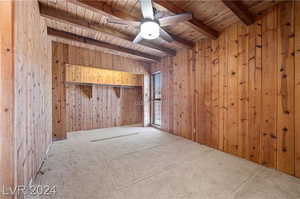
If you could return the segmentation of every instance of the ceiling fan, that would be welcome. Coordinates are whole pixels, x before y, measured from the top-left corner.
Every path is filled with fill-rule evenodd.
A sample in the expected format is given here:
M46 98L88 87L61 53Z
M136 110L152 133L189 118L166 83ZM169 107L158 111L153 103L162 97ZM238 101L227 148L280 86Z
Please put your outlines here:
M124 25L128 25L141 28L140 29L140 31L133 41L133 43L137 43L144 39L147 40L152 40L157 38L160 37L169 42L173 42L173 38L163 29L161 28L163 27L171 25L175 25L178 23L188 20L192 19L192 14L190 13L184 13L172 16L166 16L165 18L163 12L157 12L157 10L153 8L152 1L153 0L139 0L143 17L140 22L138 21L130 21L112 18L108 18L107 21L109 23Z

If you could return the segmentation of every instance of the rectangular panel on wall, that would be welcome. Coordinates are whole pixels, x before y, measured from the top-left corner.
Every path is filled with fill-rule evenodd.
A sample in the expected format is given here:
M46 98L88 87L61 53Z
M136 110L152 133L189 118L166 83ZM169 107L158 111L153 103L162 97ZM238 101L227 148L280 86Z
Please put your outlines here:
M293 8L294 4L292 1L281 3L278 7L278 22L279 26L278 39L278 66L277 70L279 70L278 77L278 101L277 136L277 168L282 171L293 175L295 171L294 163L295 147L294 136L295 138L294 129L294 55L293 57L294 49L294 15Z
M0 109L1 107L0 116L0 144L1 148L0 153L0 182L1 186L13 187L15 185L14 180L15 169L14 162L14 129L13 118L14 104L12 103L14 100L14 78L13 47L13 23L14 25L13 16L13 2L9 1L0 1L0 18L5 20L0 21L0 85ZM8 196L8 197L0 196L6 199L13 198Z
M204 48L205 68L204 77L205 81L204 84L205 88L204 93L204 102L205 118L207 119L206 123L205 138L205 144L206 144L210 146L212 145L212 113L211 115L212 107L212 64L211 60L212 42L211 40L206 40L205 42L206 44Z
M202 139L202 143L211 146L212 128L212 117L211 113L212 101L212 84L211 79L212 81L212 76L211 71L212 73L211 60L211 40L206 40L204 41L203 52L203 61L204 65L203 78L203 99L203 109L200 111L203 111L203 117L205 122L201 125L203 125L203 132L202 130L203 135L201 135Z
M299 104L300 98L300 3L299 1L295 1L295 17L294 15L295 23L295 119L294 117L295 125L295 171L295 175L300 178L300 121L300 102Z
M238 72L238 152L239 156L244 158L248 157L248 152L249 154L248 147L248 109L249 99L248 88L249 84L248 77L248 39L249 35L248 32L248 27L242 24L238 24L238 52L237 56Z
M53 117L52 121L53 125L53 137L57 138L62 139L66 138L65 129L66 131L66 125L65 121L66 113L66 106L65 101L66 103L65 81L65 64L67 63L68 59L68 46L65 44L60 45L56 43L52 43L52 79L52 102L53 100L52 107L53 105L52 111Z
M277 75L278 69L276 56L277 58L277 9L275 8L268 13L262 20L262 85L262 120L260 144L260 163L269 167L276 167L277 145L277 139L276 141L277 133L276 125L277 117Z
M227 68L226 41L226 34L222 33L219 37L219 74L218 72L219 78L219 106L218 104L219 112L219 119L218 117L219 123L219 139L218 144L219 144L218 148L221 150L225 149L224 148L224 134L225 130L224 126L226 114L225 100L226 96L226 90L227 86L226 82Z
M249 27L249 44L248 48L249 48L248 52L249 82L249 114L248 119L249 117L248 140L248 155L247 159L257 162L259 162L260 143L261 121L261 99L262 91L261 93L262 79L262 66L261 62L262 58L261 56L262 52L262 34L261 30L262 24L261 20L258 20L257 22Z
M103 69L91 67L76 65L71 65L67 64L66 67L66 82L71 83L93 84L111 85L124 86L143 86L143 75L128 73L130 72L125 72L114 70Z
M174 133L182 136L186 138L192 138L192 125L191 127L192 121L191 116L192 114L191 105L188 100L191 98L191 92L190 88L191 84L191 72L192 68L190 62L188 62L189 50L185 49L178 53L176 58L174 58L174 69L173 74L174 74L173 78L174 86L174 107L176 107L174 110ZM181 67L184 63L186 67Z
M213 40L211 46L211 68L212 66L211 75L211 98L212 102L211 107L211 115L212 119L211 124L211 131L210 146L216 148L218 148L219 138L219 47L219 41L217 40Z
M205 40L200 40L196 45L196 53L195 55L197 56L196 63L195 71L196 75L195 82L195 103L196 101L195 108L195 122L196 139L197 141L198 142L202 144L205 144L205 139L206 123L204 105L204 80L205 82L204 75L204 71L205 67L204 66L204 62L205 58L204 53ZM203 113L203 115L200 114Z
M227 152L238 155L238 97L238 77L239 73L238 60L237 61L238 55L238 26L239 25L235 24L227 30L228 38L227 44L228 46L228 71L227 75L228 81L228 86L227 93L228 91L227 102L227 113L228 117L226 121L226 131L224 135L224 150Z

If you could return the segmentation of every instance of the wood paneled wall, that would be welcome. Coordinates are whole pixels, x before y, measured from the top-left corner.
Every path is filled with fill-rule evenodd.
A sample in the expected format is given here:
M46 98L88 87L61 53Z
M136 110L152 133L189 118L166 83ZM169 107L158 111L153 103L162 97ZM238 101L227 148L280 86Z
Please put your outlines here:
M128 94L135 94L135 102L141 95L131 89L126 90L126 88L122 89L121 94L122 100L116 100L113 96L115 91L111 88L97 87L93 88L99 96L99 100L104 98L108 99L102 102L106 103L105 108L108 115L103 117L101 116L102 119L107 119L107 121L100 121L100 114L98 118L96 113L94 119L99 121L98 125L90 124L94 122L81 119L80 124L71 128L66 119L67 109L67 99L71 99L69 92L74 92L78 90L73 86L69 86L66 93L65 74L65 65L68 64L79 65L103 68L104 69L110 69L144 75L143 100L144 105L143 108L143 122L146 127L150 122L150 106L149 91L150 93L149 83L150 79L149 74L150 66L144 63L131 59L98 51L69 45L56 42L52 42L53 47L52 49L53 55L52 59L53 77L53 134L55 138L62 139L66 138L66 132L70 129L83 130L79 128L85 129L97 126L96 128L109 127L119 124L124 124L127 122L130 124L134 121L136 116L132 116L132 119L126 120L124 113L128 110L124 107L117 117L124 116L123 118L114 120L111 115L116 107L110 104L114 102L123 103L128 102ZM85 97L83 94L81 101L77 103L85 103ZM133 106L139 111L140 105L136 105L132 102ZM89 104L98 101L95 97ZM68 114L75 112L75 111L68 111ZM79 119L78 116L72 116L76 119ZM83 107L85 105L81 105L77 107L79 108ZM76 111L79 115L82 111ZM87 118L91 116L85 116L79 116ZM114 109L108 110L109 106ZM102 89L105 93L100 93ZM100 112L102 107L98 107ZM84 113L89 113L86 109Z
M298 123L300 112L299 106L300 94L299 86L300 82L299 63L300 53L300 19L299 15L300 9L299 1L282 3L270 10L254 24L250 26L245 26L241 24L235 24L225 30L217 40L200 40L193 50L183 50L174 58L165 58L161 63L152 65L152 72L161 71L163 87L162 92L162 128L173 133L215 148L287 173L300 177L300 127Z
M37 1L16 1L15 6L15 18L16 22L15 27L15 112L14 122L15 128L15 138L16 172L15 176L18 184L27 184L31 178L35 176L45 156L47 150L52 141L52 110L51 67L51 44L46 31L46 25L43 18L40 17L38 5Z
M80 85L72 84L66 84L66 115L68 119L66 120L67 132L83 130L102 128L134 124L143 124L143 104L142 87L130 88L129 87L125 88L123 87L119 88L108 86L96 85L92 85L93 95L90 100L82 91ZM117 92L121 92L118 98Z
M0 6L1 19L0 26L1 65L0 82L1 101L0 102L1 109L0 132L1 136L0 165L0 186L4 185L7 191L10 187L13 191L16 185L27 185L36 174L41 165L51 141L52 124L51 121L52 116L51 99L51 47L47 37L45 24L39 13L37 1L1 1ZM4 196L8 198L13 198L13 196ZM21 194L18 198L22 198Z

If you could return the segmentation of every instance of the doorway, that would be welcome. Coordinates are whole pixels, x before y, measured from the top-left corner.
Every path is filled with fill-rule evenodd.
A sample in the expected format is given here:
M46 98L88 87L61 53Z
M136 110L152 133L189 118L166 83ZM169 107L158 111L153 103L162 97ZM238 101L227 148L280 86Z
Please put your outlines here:
M152 125L160 127L161 125L161 87L161 73L159 72L157 72L152 74L152 81L151 79L152 86L151 93L152 101L151 99L152 105L151 103L152 111L151 117Z

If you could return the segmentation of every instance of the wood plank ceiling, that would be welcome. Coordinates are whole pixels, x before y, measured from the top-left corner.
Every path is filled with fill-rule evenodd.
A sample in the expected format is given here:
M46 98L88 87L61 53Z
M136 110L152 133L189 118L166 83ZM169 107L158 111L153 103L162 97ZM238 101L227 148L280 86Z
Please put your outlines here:
M282 1L278 0L267 1L255 0L248 1L246 0L233 1L225 0L179 0L175 1L161 0L154 0L154 7L158 10L164 12L164 15L170 15L177 14L188 11L193 13L193 19L175 26L169 26L165 28L172 36L176 41L169 43L160 38L150 41L144 41L138 44L135 44L131 42L138 33L139 29L132 27L113 24L108 24L106 21L107 17L119 18L130 20L140 20L141 16L139 0L43 0L39 0L40 4L40 14L45 18L48 29L48 33L54 40L78 46L95 49L148 62L153 62L158 61L163 57L168 55L172 56L176 55L176 51L182 48L192 48L195 42L201 39L206 38L216 39L221 31L227 27L241 20L244 24L249 25L267 9Z

